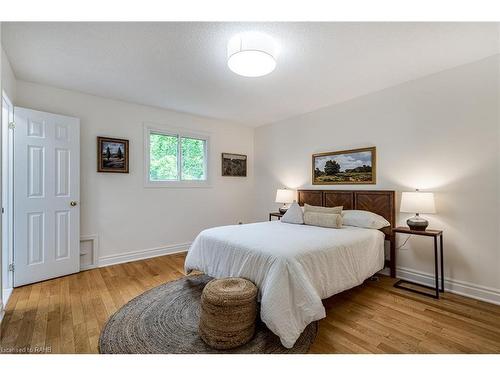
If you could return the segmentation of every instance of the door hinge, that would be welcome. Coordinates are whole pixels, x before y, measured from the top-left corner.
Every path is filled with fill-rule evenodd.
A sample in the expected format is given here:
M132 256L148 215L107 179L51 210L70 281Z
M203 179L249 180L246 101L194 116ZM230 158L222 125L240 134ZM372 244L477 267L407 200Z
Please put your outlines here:
M8 269L9 272L14 272L15 268L15 267L14 263L10 263L12 264L9 264Z
M3 206L1 209L1 212L2 214L5 213L5 210Z
M15 129L15 122L11 122L8 124L8 128L11 129Z

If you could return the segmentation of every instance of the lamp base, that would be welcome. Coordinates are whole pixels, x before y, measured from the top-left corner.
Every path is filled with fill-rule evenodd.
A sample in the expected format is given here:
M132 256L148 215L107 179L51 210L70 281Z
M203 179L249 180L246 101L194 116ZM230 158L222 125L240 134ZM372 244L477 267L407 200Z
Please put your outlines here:
M279 212L282 214L285 214L290 205L288 204L283 204L283 206L279 208Z
M429 224L430 223L426 220L422 218L417 214L417 215L413 217L408 219L406 222L408 226L411 230L425 231Z

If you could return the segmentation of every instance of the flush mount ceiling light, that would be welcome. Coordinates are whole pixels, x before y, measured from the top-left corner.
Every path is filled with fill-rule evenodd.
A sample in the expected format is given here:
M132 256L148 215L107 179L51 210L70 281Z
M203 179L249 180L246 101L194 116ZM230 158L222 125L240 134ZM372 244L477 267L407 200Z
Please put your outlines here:
M266 75L272 72L276 66L277 46L273 39L269 36L265 34L254 32L247 32L238 34L231 38L228 44L227 50L228 66L234 73L246 77L257 77Z

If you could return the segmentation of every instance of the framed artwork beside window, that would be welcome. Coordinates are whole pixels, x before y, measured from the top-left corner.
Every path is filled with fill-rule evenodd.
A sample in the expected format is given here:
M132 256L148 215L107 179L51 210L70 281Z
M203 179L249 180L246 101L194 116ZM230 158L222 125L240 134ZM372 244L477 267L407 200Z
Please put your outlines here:
M124 173L129 173L129 141L124 139L101 137L97 137L97 172Z
M247 155L236 154L230 153L222 153L222 176L247 177Z
M321 153L312 155L312 185L331 185L354 184L376 184L376 147L369 147L358 149Z

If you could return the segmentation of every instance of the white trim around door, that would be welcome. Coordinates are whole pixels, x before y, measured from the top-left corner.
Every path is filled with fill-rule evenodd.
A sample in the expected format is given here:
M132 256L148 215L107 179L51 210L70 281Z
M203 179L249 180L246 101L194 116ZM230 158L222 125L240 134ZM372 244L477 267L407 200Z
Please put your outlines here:
M5 308L13 289L13 273L10 266L14 262L13 249L13 138L14 116L14 107L6 92L2 90L2 126L1 133L2 137L1 172L2 179L1 194L2 219L1 245L2 269L0 283L1 299Z

